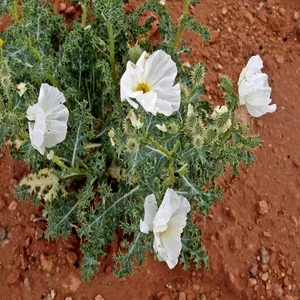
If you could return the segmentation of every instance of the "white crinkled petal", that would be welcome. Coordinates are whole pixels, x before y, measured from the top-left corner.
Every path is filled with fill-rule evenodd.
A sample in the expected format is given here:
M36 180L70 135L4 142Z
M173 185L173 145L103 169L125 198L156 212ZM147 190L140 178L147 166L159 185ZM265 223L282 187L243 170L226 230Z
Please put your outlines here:
M168 228L168 225L167 225L170 219L173 212L171 202L173 199L171 201L171 195L169 189L168 189L160 206L154 219L153 224L153 231L156 232L162 232Z
M268 78L267 74L263 73L259 74L257 74L252 77L248 80L239 85L238 92L239 90L239 96L242 97L246 96L248 94L254 90L257 90L261 88L269 88L271 94L271 89L268 83Z
M259 117L267 113L271 113L275 112L277 108L276 104L260 106L253 106L249 104L246 103L246 107L250 115L254 117Z
M27 118L32 122L29 126L29 132L32 145L41 153L43 154L46 148L50 148L61 142L66 138L67 130L67 123L69 116L69 112L63 103L66 101L64 96L58 89L47 84L42 84L40 90L38 103L28 108L27 113Z
M167 116L169 116L175 112L179 110L181 101L181 93L180 86L181 85L177 84L173 86L173 80L162 80L159 85L155 86L152 90L157 94L157 96L160 100L160 104L158 112L159 112ZM166 107L168 107L167 111ZM165 104L161 103L164 102Z
M46 148L50 148L65 140L67 132L67 123L56 120L51 120L47 122L47 128L45 136L45 146Z
M153 246L154 250L156 253L159 261L165 261L170 269L172 269L177 265L179 256L182 248L180 233L171 233L165 232L161 234L155 233L154 234L154 241Z
M250 115L254 117L259 117L267 113L274 112L276 109L276 105L268 105L272 102L271 98L271 89L268 82L268 78L267 74L260 72L263 67L263 62L258 55L251 58L250 59L247 65L240 75L239 84L238 91L239 89L239 101L240 105L245 105Z
M248 80L254 75L258 73L261 73L261 69L263 68L263 62L259 55L255 55L257 56L252 56L249 60L246 66L242 71L239 78L238 84L240 85L244 80Z
M38 103L43 110L47 113L51 111L61 104L65 103L67 101L66 100L63 94L57 88L44 83L41 85L40 92L38 102Z
M145 80L149 83L151 87L159 86L161 81L164 80L169 79L167 80L173 81L172 86L177 74L177 68L175 63L172 59L170 55L161 50L157 50L147 59L145 65L144 76Z
M120 91L121 101L123 101L128 100L131 96L131 98L135 98L134 89L137 85L140 79L140 76L142 72L142 69L138 67L131 62L128 62L127 65L126 70L122 77L120 81Z
M45 145L44 147L43 143L39 146L35 145L33 142L33 132L34 124L32 122L28 122L29 130L29 134L31 142L32 147L39 151L43 156L45 149Z
M154 115L156 115L158 111L157 104L157 97L156 93L149 91L151 92L146 92L148 93L138 95L136 99L139 104L144 108L146 112L149 112L153 114Z
M153 230L153 221L157 212L157 204L156 199L154 194L153 194L146 196L144 203L144 220L140 220L140 231L146 234Z
M46 115L42 109L38 106L34 106L28 109L29 113L27 110L27 115L33 113L35 114L30 116L31 117L35 116L34 117L35 122L29 126L30 130L30 138L32 145L36 148L40 148L42 145L44 141L44 136L46 129Z

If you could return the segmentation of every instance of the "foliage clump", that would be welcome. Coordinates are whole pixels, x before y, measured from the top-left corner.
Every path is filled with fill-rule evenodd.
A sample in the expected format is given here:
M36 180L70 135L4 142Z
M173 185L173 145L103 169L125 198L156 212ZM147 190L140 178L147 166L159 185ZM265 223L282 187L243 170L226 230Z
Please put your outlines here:
M221 190L216 185L216 179L224 173L226 165L230 165L235 176L240 162L250 165L254 157L250 150L258 145L258 138L246 135L246 127L233 121L233 117L238 105L238 99L231 81L226 77L221 78L221 85L229 112L214 119L211 117L212 105L205 97L204 79L207 67L201 62L192 67L182 66L179 57L180 53L191 52L183 41L180 46L183 29L192 30L199 34L199 43L209 41L209 30L195 22L188 12L190 0L184 0L184 11L179 26L175 25L166 6L155 0L148 0L132 13L126 13L122 0L80 1L75 2L83 9L82 17L67 26L62 17L54 13L52 6L47 1L23 0L19 14L15 7L16 1L4 1L0 6L0 13L9 12L15 21L1 37L4 43L1 49L0 66L0 143L1 147L9 140L15 157L24 159L32 168L33 173L22 180L15 194L21 198L27 198L31 195L36 203L44 206L44 215L48 222L46 237L54 239L74 233L80 237L83 256L82 267L83 276L87 280L97 272L100 258L106 256L106 246L115 240L116 233L123 239L115 258L117 275L123 277L144 261L148 250L152 248L153 236L140 233L139 223L144 213L143 205L145 197L153 192L161 200L166 189L171 187L190 201L193 207L182 236L181 260L186 268L192 263L199 267L204 263L207 267L208 261L204 247L200 245L201 232L193 222L193 214L198 213L207 215L214 201L221 198ZM143 51L151 52L162 48L176 62L178 71L177 81L181 88L181 108L170 117L147 114L141 107L134 111L142 125L137 128L128 118L131 108L128 103L120 101L119 82L128 61L136 62ZM32 146L29 139L26 112L28 106L36 103L40 85L45 82L57 87L65 96L70 113L66 140L41 156ZM146 34L155 18L159 18L159 29L163 39L159 45L152 47ZM143 27L139 22L141 14L152 11L157 16L149 19ZM18 94L18 83L25 83L27 90L23 95ZM232 124L227 131L221 130L230 118Z

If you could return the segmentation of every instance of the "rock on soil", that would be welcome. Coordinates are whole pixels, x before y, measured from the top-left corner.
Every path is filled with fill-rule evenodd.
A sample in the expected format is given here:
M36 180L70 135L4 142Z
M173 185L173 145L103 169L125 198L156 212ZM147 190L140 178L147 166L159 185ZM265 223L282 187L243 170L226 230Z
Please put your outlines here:
M42 270L44 270L48 272L51 272L53 267L53 263L51 258L49 257L45 258L47 257L43 254L41 254L40 257L41 266Z
M269 252L263 247L261 247L260 250L260 260L262 264L268 264L270 259Z
M268 213L269 209L268 205L266 201L262 200L263 201L259 201L258 204L258 212L260 215L264 215Z
M273 290L275 297L278 297L276 298L281 299L284 293L284 291L281 286L282 285L276 284L275 284L273 288Z
M21 275L21 273L20 269L13 269L9 274L7 278L7 283L10 284L15 284L19 279Z
M257 284L257 280L254 278L249 278L248 281L248 286L251 287L255 286Z
M81 280L77 274L73 272L71 272L63 283L64 284L62 284L67 293L74 293L78 290L81 285Z

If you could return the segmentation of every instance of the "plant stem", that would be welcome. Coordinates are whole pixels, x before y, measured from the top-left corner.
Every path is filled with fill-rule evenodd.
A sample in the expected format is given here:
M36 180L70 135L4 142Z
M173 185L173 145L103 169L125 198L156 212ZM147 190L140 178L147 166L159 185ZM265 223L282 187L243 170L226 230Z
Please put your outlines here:
M67 169L67 166L61 161L59 157L54 155L52 159L53 162L62 169Z
M173 160L173 158L171 152L166 149L157 142L150 137L148 136L146 139L150 144L161 152L164 153L169 160Z
M111 67L112 77L115 83L116 83L116 79L115 60L115 43L113 33L113 28L111 23L108 23L108 31L109 43L110 61Z
M15 22L19 22L18 11L18 0L14 0L12 4L12 14L11 16Z
M182 21L187 15L188 14L188 10L190 2L190 0L184 0L184 5L183 14L180 19L180 24L177 32L174 39L173 46L174 51L176 51L178 47L179 42L181 38L183 31L185 27Z
M83 9L82 16L81 25L84 29L86 26L87 17L88 11L88 5L86 0L83 5Z
M38 62L42 64L43 63L43 59L38 49L32 45L31 41L28 37L27 39L27 45L31 53L36 59ZM58 83L55 78L51 73L49 70L45 70L45 75L46 77L53 86L58 87Z
M157 142L150 137L148 135L146 138L146 141L150 143L153 147L157 149L164 154L168 158L169 162L169 168L168 173L170 180L171 184L173 183L175 178L174 173L174 159L171 152L162 146Z

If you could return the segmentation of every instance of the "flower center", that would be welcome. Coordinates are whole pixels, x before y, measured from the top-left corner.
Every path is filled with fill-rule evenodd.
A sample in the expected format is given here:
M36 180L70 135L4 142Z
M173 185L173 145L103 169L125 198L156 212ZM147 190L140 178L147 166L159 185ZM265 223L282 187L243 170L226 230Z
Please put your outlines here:
M150 91L150 86L145 82L142 82L138 83L138 84L136 88L136 91L143 91L141 92L146 93Z

